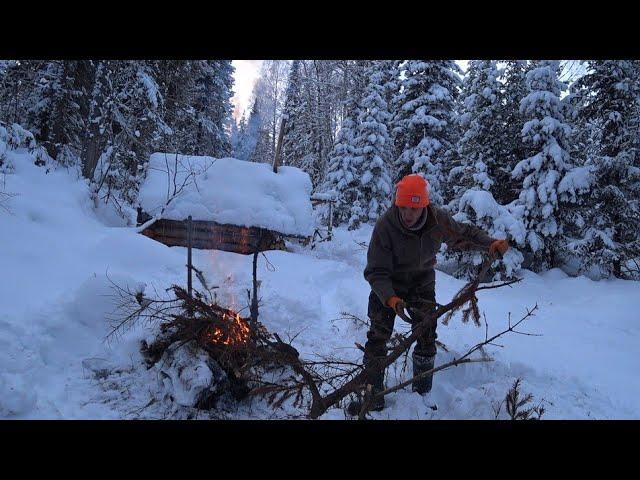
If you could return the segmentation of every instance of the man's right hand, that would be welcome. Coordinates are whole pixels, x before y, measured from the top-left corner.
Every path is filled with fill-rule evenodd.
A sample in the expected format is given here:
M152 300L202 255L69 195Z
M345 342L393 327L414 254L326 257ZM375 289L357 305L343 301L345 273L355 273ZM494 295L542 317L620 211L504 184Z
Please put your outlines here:
M392 296L387 302L387 305L394 310L396 314L402 317L406 316L405 311L404 311L406 306L405 302L401 298L396 296Z

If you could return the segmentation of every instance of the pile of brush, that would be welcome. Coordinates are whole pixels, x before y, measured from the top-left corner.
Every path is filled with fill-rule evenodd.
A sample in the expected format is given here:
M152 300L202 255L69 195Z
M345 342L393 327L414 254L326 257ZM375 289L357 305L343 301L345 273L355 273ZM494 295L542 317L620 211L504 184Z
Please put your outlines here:
M159 327L160 333L152 343L143 342L141 350L149 368L158 368L163 382L173 400L184 406L208 409L213 408L220 397L228 393L236 400L241 400L254 392L263 394L264 384L261 379L265 372L289 366L298 361L298 352L288 344L282 342L277 335L272 335L261 323L242 317L238 313L211 302L197 291L191 297L183 287L174 286L170 289L174 293L176 304L170 309L163 309Z

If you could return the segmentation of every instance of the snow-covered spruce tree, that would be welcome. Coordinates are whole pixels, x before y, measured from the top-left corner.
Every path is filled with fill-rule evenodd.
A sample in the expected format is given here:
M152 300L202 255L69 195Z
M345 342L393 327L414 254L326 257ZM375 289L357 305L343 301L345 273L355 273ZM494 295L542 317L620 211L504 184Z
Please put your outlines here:
M422 173L429 182L431 199L435 204L443 204L444 179L448 172L446 167L455 147L455 114L454 107L461 81L459 75L461 71L454 61L439 60L435 61L409 60L403 67L405 77L401 81L401 89L393 99L393 110L395 114L393 121L393 136L396 147L401 152L395 163L395 181L409 173Z
M237 146L235 152L235 158L247 161L252 161L260 133L263 129L263 124L258 101L254 100L248 120L244 121L241 123Z
M66 165L77 164L81 147L81 137L84 131L88 105L86 78L85 71L91 67L92 62L87 60L77 61L60 60L38 61L29 60L9 64L5 77L7 93L16 95L15 101L6 105L8 117L32 131L39 143L46 148L48 153L60 163ZM20 102L19 106L14 102Z
M329 158L328 166L324 181L320 189L324 193L331 193L336 199L334 211L334 222L336 226L349 222L354 208L359 198L360 170L358 165L359 157L355 144L356 130L356 122L359 115L358 99L351 97L347 110Z
M297 77L293 74L290 96L286 101L285 110L287 117L287 127L283 137L283 153L286 164L299 168L308 173L312 179L312 183L317 179L318 163L317 143L315 139L315 124L314 120L315 114L314 90L307 66L307 62L301 60L295 62L299 69Z
M588 271L595 267L600 275L607 276L625 277L627 262L637 260L640 254L640 158L638 147L640 126L639 109L640 84L638 62L621 60L590 61L590 71L577 81L577 88L585 89L587 93L579 106L578 117L581 125L587 125L588 144L585 165L591 177L591 190L583 203L581 211L582 229L576 237L568 241L567 248L582 259L582 271Z
M83 177L92 181L100 157L109 141L111 130L110 107L114 97L114 90L111 82L109 62L101 61L92 61L91 69L87 72L88 78L88 108L86 122L86 128L82 136L81 159Z
M311 60L309 66L311 75L306 84L310 106L309 117L312 145L312 151L307 162L311 168L305 170L310 173L315 190L323 183L334 142L334 127L332 110L338 106L337 99L339 91L336 87L341 79L337 75L337 63L333 61L325 61ZM363 72L369 61L356 61L355 72ZM353 87L348 95L358 98L363 90Z
M576 164L585 164L589 155L589 151L593 152L593 141L594 129L597 128L593 121L585 117L582 113L585 106L588 103L590 94L586 86L578 82L573 82L569 87L569 93L562 101L566 105L566 109L574 125L570 151L571 157Z
M161 60L147 63L153 63L153 68L156 73L155 78L160 90L160 94L163 101L163 119L167 128L160 140L159 151L179 153L184 153L185 145L192 140L194 131L193 126L194 111L192 95L195 83L191 61L185 60Z
M524 257L517 246L526 244L526 231L523 221L524 206L518 205L514 202L506 206L498 204L491 193L485 190L472 188L465 191L458 201L458 212L453 216L458 222L471 223L485 230L492 238L509 240L511 247L505 254L503 259L493 263L484 281L512 279L521 267ZM484 259L484 255L479 252L451 252L445 251L442 258L446 261L450 261L453 265L451 273L458 278L471 279L478 273L478 267Z
M251 156L249 160L253 162L266 163L272 163L273 159L271 155L271 140L270 133L269 129L267 125L263 125L258 134L256 146L253 152L252 158Z
M308 107L306 116L310 134L310 150L303 159L303 169L311 175L315 191L322 187L336 140L335 134L343 123L345 118L352 115L352 102L360 99L367 83L366 70L372 62L368 60L344 61L313 61L305 62L306 70L306 77L303 85L305 103ZM358 116L353 116L354 121Z
M341 128L345 120L350 114L351 97L359 99L363 90L367 83L366 68L371 64L371 60L298 60L292 66L288 87L289 93L284 96L286 104L283 108L289 123L283 137L283 158L285 163L302 169L311 176L314 191L319 192L324 188L325 178L336 141L336 134Z
M585 212L589 211L591 207L590 191L594 179L592 168L586 161L594 150L592 139L596 125L578 115L588 99L589 93L586 87L578 85L575 81L570 85L569 94L562 99L562 104L566 118L570 120L573 126L569 153L573 166L560 183L558 190L562 202L562 228L561 241L558 246L559 263L562 263L564 268L570 271L577 272L581 263L580 256L575 250L575 240L582 237L582 233L585 223Z
M448 182L452 184L453 198L450 207L457 212L457 202L467 189L472 188L492 192L495 184L495 172L501 165L501 145L503 135L501 85L498 79L499 74L496 61L486 60L475 60L470 62L468 72L464 79L461 97L461 114L459 118L462 133L457 146L457 155L461 165L450 170Z
M541 271L558 265L555 257L561 241L562 224L559 220L560 201L558 187L563 178L572 168L569 153L569 140L571 133L571 127L566 121L559 96L565 85L558 79L559 61L541 61L535 63L533 67L527 74L527 85L530 93L521 101L520 110L526 121L522 131L526 157L517 164L512 173L513 178L522 181L522 189L516 204L524 207L523 220L527 230L526 249L531 254L530 263L525 266L536 271Z
M44 67L48 61L36 60L13 60L5 62L0 77L0 120L9 125L16 123L22 125L27 126L27 113L34 105L36 101L36 97L34 94L37 84L36 78L38 74Z
M232 95L233 79L233 67L230 60L220 60L206 61L192 61L194 82L192 95L194 112L195 131L186 146L184 153L198 155L206 155L218 158L230 155L231 149L228 129L230 125L232 108L230 100Z
M499 73L496 60L470 61L468 72L464 79L460 102L461 106L459 120L462 132L457 147L457 166L451 169L448 180L454 195L448 206L459 221L472 223L481 227L495 238L506 238L513 244L524 242L524 227L517 214L518 210L513 211L511 206L503 206L496 202L492 192L496 186L495 175L502 165L504 125L502 118L504 107L502 101L502 85L498 80ZM483 255L477 252L465 252L445 251L443 257L456 265L453 274L459 278L470 278L477 273L477 267L483 260ZM511 278L522 262L524 256L513 247L507 254L503 262L496 262L488 275L494 278Z
M399 157L402 151L396 143L393 132L395 126L394 119L396 116L398 104L394 100L401 90L401 74L404 61L400 60L385 60L379 66L383 73L385 79L384 88L384 99L387 105L387 109L390 115L388 126L388 131L390 136L389 153L389 165L391 177L393 181L397 176L396 168L394 165L395 160Z
M285 103L283 111L283 119L286 119L285 128L283 134L281 155L283 165L296 165L303 156L308 147L308 129L305 128L304 119L304 107L302 95L301 60L294 60L291 65L285 97Z
M161 61L151 62L155 73L154 80L159 89L159 95L163 100L163 120L170 130L163 136L161 150L193 155L205 155L217 157L228 156L231 152L229 133L232 109L230 101L233 82L233 68L229 60L205 60L179 61Z
M133 205L137 195L139 184L146 172L149 156L167 131L167 127L162 119L161 108L163 101L160 90L155 80L153 64L145 61L104 61L100 72L101 78L96 79L102 90L99 95L102 99L100 110L104 127L104 142L94 174L94 180L96 184L96 196L106 202L113 201L120 212L124 214L124 207L119 198Z
M269 126L263 123L259 125L256 135L256 143L251 156L249 157L249 161L261 163L270 163L274 160L271 156L271 142Z
M374 222L384 213L389 206L391 198L392 186L389 170L391 144L388 126L390 122L390 115L385 97L385 87L389 81L389 66L387 61L377 61L368 69L369 81L360 103L355 135L353 142L356 156L355 165L358 172L357 179L359 184L357 188L358 200L357 208L353 210L349 222L349 229L354 229L359 227L361 223Z
M55 162L48 154L45 148L38 145L34 135L19 124L15 123L8 125L0 120L0 174L11 174L15 169L14 156L14 152L19 153L29 152L33 159L35 165L42 166L52 166Z
M525 157L524 143L521 134L525 121L520 109L520 104L523 98L529 94L526 82L526 74L529 68L527 60L510 60L505 62L505 66L501 77L503 82L502 103L502 111L501 116L503 132L499 158L500 164L493 174L494 183L492 192L497 202L504 205L508 204L519 197L521 187L521 183L512 178L511 174L516 164Z
M250 156L255 148L257 134L251 135L250 137L249 121L246 116L246 111L242 116L238 125L232 129L233 134L231 138L232 150L232 157L241 160L248 161ZM253 129L256 133L258 129L254 127L257 122L257 118L253 118Z

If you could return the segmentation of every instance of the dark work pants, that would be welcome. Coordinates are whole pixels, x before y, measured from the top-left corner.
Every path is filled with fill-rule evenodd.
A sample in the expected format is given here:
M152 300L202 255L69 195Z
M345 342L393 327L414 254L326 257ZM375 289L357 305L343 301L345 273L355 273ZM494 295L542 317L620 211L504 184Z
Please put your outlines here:
M387 344L393 332L395 318L396 314L392 308L382 304L377 295L372 291L369 296L368 313L370 325L365 346L364 362L371 358L378 357L383 357L387 355ZM435 309L435 285L431 284L425 287L419 287L406 293L398 292L399 296L408 304L421 304L428 311ZM423 356L436 356L437 325L435 321L433 326L426 331L422 336L418 337L416 346L414 350L414 355ZM412 317L418 323L421 319L415 313Z

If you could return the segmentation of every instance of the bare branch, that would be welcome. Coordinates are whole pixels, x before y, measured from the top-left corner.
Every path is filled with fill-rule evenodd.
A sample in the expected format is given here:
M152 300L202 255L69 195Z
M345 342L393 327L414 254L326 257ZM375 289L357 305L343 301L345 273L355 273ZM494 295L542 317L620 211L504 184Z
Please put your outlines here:
M165 171L154 167L150 169L164 172L167 176L167 188L166 199L159 212L146 222L135 229L137 233L141 233L156 222L163 218L164 213L172 202L181 195L184 190L193 184L199 190L196 178L209 170L215 162L215 160L208 163L198 170L190 163L185 164L179 158L177 153L173 163L173 170L170 165L167 154L165 154ZM178 167L181 167L180 173L185 172L184 178L178 182Z
M403 337L401 341L393 348L384 359L374 359L368 366L357 373L347 382L318 401L314 400L312 404L309 416L313 418L317 418L347 395L362 390L368 382L371 374L380 369L384 369L393 363L410 348L414 341L436 322L438 318L447 315L459 309L468 302L476 303L475 308L477 316L477 300L475 293L480 279L484 276L492 261L491 257L486 259L477 277L460 291L449 304L440 306L434 312L426 312L422 321L415 324L411 332ZM537 305L520 320L506 330L473 347L462 357L451 362L445 368L462 363L468 363L472 361L486 361L486 359L472 360L467 357L485 345L491 343L497 338L511 331L532 314L537 309ZM399 389L394 387L382 393L375 394L376 396L386 394ZM443 367L439 367L433 371L439 371Z

